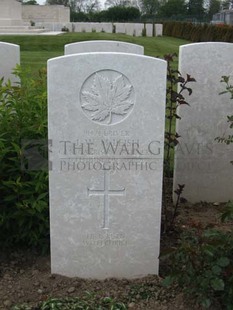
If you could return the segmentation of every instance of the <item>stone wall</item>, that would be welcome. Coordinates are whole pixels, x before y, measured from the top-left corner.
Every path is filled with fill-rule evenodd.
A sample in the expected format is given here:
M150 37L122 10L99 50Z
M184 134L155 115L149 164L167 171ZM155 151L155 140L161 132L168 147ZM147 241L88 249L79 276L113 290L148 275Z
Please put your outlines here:
M16 1L17 0L0 0L0 26L15 26L22 25L22 8L21 3Z
M22 8L22 17L24 22L28 22L32 21L36 23L42 23L40 22L49 23L65 23L70 21L70 8L66 7L62 5L23 5Z

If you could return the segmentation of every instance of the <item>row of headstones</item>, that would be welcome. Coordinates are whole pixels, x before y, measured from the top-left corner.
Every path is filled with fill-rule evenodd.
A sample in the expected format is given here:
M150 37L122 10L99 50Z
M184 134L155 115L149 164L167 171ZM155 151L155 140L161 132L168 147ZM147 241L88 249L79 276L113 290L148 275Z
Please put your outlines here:
M65 56L49 60L48 69L49 139L53 140L53 150L49 155L54 167L50 173L50 208L52 272L68 276L77 276L87 278L125 277L129 278L158 273L158 264L160 237L164 135L166 85L166 62L160 59L144 56L142 47L122 42L94 42L77 43L65 47ZM217 136L227 135L228 125L225 117L232 114L231 101L227 94L218 96L225 86L220 83L221 75L233 76L233 44L223 43L200 43L181 46L179 56L179 71L184 75L189 74L198 81L192 85L193 93L189 99L190 107L180 107L178 114L183 118L177 121L177 131L181 136L179 145L175 153L174 188L179 184L185 183L185 197L191 202L205 201L214 202L226 201L233 198L233 176L231 164L233 147L215 142ZM107 52L101 53L104 48Z
M62 29L67 29L71 32L88 32L86 33L95 32L116 33L120 33L133 36L145 36L149 37L158 36L163 36L163 24L154 24L150 23L146 24L142 23L98 23L78 22L75 23L68 23L64 24L60 23L37 23L36 25L39 27L43 27L52 31L59 31Z
M150 37L155 36L162 36L163 32L163 25L161 24L155 24L133 23L113 23L115 24L107 23L74 23L74 31L77 32L99 32L114 33L112 32L125 34L133 36L142 36L142 35ZM153 29L154 26L154 31Z

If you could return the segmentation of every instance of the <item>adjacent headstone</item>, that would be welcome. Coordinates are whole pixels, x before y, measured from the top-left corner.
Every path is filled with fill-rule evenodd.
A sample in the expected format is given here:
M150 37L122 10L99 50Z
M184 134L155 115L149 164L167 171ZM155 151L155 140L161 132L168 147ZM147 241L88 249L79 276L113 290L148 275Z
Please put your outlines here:
M53 166L50 172L50 201L51 259L52 273L73 277L92 278L102 279L112 277L123 278L132 278L158 273L158 265L160 234L163 158L166 79L166 61L134 54L116 53L88 53L59 57L48 61L49 129L49 137L52 141L53 149L49 156Z
M126 27L125 23L114 23L115 27L115 33L120 33L125 34L126 32Z
M80 22L73 23L74 25L74 32L84 32L84 23Z
M85 41L73 43L65 45L65 52L64 50L65 55L75 54L76 53L97 52L114 52L131 53L144 55L144 47L136 44L128 43L119 41L97 40L95 41Z
M140 23L136 23L138 24L135 24L135 36L142 36L144 28L144 24Z
M146 24L145 26L146 32L146 36L149 37L153 37L153 24Z
M113 24L111 23L101 23L102 30L100 31L107 33L112 33L113 31Z
M135 24L133 23L126 23L125 26L125 33L128 35L135 36Z
M0 42L0 78L4 77L4 82L6 83L9 78L12 84L19 82L19 80L16 76L12 74L13 69L15 68L17 64L20 64L20 49L19 45L12 44L10 43Z
M74 32L85 32L89 33L92 32L92 27L91 23L81 22L79 23L74 23Z
M233 144L228 145L219 143L214 139L219 136L228 136L228 130L227 115L232 115L232 102L228 93L220 96L219 93L225 90L225 85L220 82L222 75L231 76L233 82L233 44L227 43L212 43L202 43L185 45L180 48L179 70L184 77L188 73L198 81L189 85L193 91L192 95L186 99L190 103L190 107L181 105L177 114L181 116L181 120L177 120L176 131L181 137L179 138L180 144L176 147L175 158L174 181L174 189L180 184L185 184L184 197L191 202L207 201L208 202L223 202L233 198L233 168L230 163L233 159Z
M101 24L102 23L91 23L91 31L94 32L101 32L102 29Z
M163 24L155 24L155 36L162 36L163 34Z
M92 26L92 23L83 23L83 32L85 32L90 33L94 30Z

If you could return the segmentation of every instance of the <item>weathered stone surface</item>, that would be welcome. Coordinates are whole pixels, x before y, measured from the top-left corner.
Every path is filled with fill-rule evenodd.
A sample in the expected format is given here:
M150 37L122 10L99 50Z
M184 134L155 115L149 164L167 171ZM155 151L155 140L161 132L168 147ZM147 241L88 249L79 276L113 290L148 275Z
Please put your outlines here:
M138 24L135 24L135 36L142 36L144 28L144 24L140 23L136 23Z
M134 54L108 53L90 53L65 56L51 59L48 63L49 119L49 137L52 141L53 148L50 157L52 168L50 172L50 212L51 234L51 253L52 273L87 278L96 278L121 277L132 278L158 273L158 262L160 243L161 206L165 107L166 79L166 61Z
M146 36L149 37L153 37L153 24L147 24L145 25L146 29Z
M121 33L125 34L126 32L126 24L124 23L114 23L115 27L115 33Z
M163 24L155 24L155 36L162 36L163 34Z
M135 24L133 23L126 23L125 26L125 33L128 35L135 36Z
M233 144L228 145L219 143L214 139L219 136L227 136L232 133L227 122L227 115L232 115L232 101L229 94L219 95L219 93L225 90L225 85L220 82L222 75L231 76L231 84L233 81L233 44L227 43L207 43L202 43L185 45L180 48L179 70L184 77L188 73L198 81L189 85L193 90L192 96L186 96L190 106L182 106L177 110L182 119L177 121L176 129L180 137L180 144L176 147L175 158L174 181L174 189L180 184L185 184L184 197L192 202L204 201L211 202L223 202L233 198L233 179L232 166L229 162L233 160Z
M39 23L66 23L70 22L70 8L62 5L28 5L24 4L22 7L22 17L24 21L29 22L34 21L32 22Z
M65 52L64 50L65 55L73 54L77 53L96 52L120 52L129 53L140 54L144 54L144 47L136 44L128 43L119 41L97 40L95 41L86 41L73 43L65 45Z
M15 26L22 25L22 8L21 3L15 0L0 0L0 26Z
M19 79L15 77L12 73L13 69L15 68L17 64L20 64L20 47L17 45L9 43L1 42L0 43L0 78L4 77L4 82L8 82L7 81L9 78L13 84L20 81L19 80Z

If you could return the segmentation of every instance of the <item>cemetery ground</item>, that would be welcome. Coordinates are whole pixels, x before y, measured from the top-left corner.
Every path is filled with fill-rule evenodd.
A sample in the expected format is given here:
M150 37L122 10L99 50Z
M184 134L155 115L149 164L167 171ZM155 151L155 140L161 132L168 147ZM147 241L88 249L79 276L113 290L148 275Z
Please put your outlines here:
M131 280L121 279L109 279L101 281L91 280L86 280L78 278L71 278L55 275L51 275L50 268L50 256L40 254L35 251L25 250L20 250L16 251L0 252L0 309L19 309L23 310L32 309L85 309L117 309L121 310L126 309L139 310L172 310L176 309L191 310L201 310L203 308L195 304L195 299L190 298L184 296L183 291L184 287L179 287L177 284L167 288L162 285L162 279L167 275L168 270L166 261L162 261L160 267L160 276L150 276L140 279ZM224 204L217 205L209 204L203 202L198 204L192 205L185 203L181 204L179 210L179 214L176 220L174 229L167 234L162 234L161 245L161 252L176 245L179 240L181 233L189 230L198 228L199 233L208 227L219 229L223 231L231 231L233 222L222 224L220 220L220 215L224 208ZM210 307L211 310L215 310L226 309L218 306L217 302ZM166 199L171 200L171 196L167 196ZM44 308L39 307L44 303ZM45 304L50 299L50 303ZM59 305L57 300L61 300Z
M45 309L108 309L115 310L128 309L169 310L173 309L198 310L203 308L195 304L197 296L195 291L191 292L190 297L185 296L184 292L188 287L187 283L179 285L175 284L167 287L162 284L163 280L169 273L171 265L176 263L178 256L169 258L165 257L161 259L160 276L150 276L140 279L131 280L121 279L108 279L103 281L85 280L78 278L68 278L56 275L51 275L50 268L50 257L48 253L43 255L38 250L18 249L0 251L0 309ZM225 223L221 222L220 218L225 209L225 204L210 204L203 202L193 205L182 199L178 209L177 217L171 229L161 235L161 253L168 253L166 249L173 249L179 244L183 245L183 255L194 259L194 263L203 263L199 259L201 255L207 255L212 264L212 257L216 257L215 248L205 247L205 253L200 252L198 246L203 244L203 234L213 232L212 228L226 234L232 231L232 222ZM90 34L84 33L80 34L68 34L54 37L32 36L2 36L1 40L21 45L21 63L23 69L30 68L35 75L39 69L46 66L46 60L63 54L63 48L65 44L80 40L110 39L130 42L144 46L146 55L162 57L164 54L178 52L179 45L188 43L186 41L169 38L143 38L129 37L124 35ZM219 259L218 264L212 267L217 276L212 280L212 271L207 276L208 281L216 280L211 285L218 291L223 292L222 280L218 276L227 263L226 257L222 256L223 249L219 244L219 251L217 255ZM165 187L164 205L166 202L168 219L174 210L171 200L172 193L171 182L166 182ZM225 309L220 306L216 298L209 309L216 310ZM189 272L190 288L198 276ZM208 264L200 267L200 277L208 268ZM184 276L183 265L179 264L180 274ZM188 247L184 240L191 242ZM165 222L163 217L162 230ZM233 309L230 304L229 310ZM208 301L204 300L207 306Z

